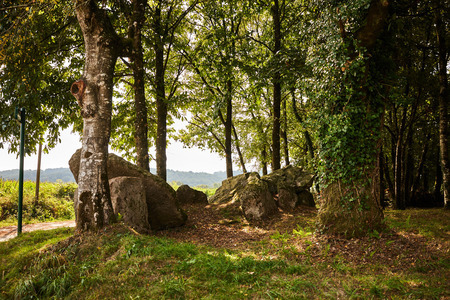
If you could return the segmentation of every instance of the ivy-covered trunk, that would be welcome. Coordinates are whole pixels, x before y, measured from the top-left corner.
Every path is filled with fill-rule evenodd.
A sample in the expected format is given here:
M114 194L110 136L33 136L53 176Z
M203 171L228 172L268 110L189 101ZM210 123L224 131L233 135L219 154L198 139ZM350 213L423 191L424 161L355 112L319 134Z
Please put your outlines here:
M114 221L114 215L111 203L107 173L107 165L108 145L110 136L114 69L118 52L119 39L114 30L105 11L98 8L95 1L84 1L78 0L76 4L76 14L84 37L85 47L85 64L83 78L74 83L71 88L72 94L76 97L81 108L81 113L84 122L79 176L78 181L78 206L76 226L78 230L91 230L98 229Z
M371 53L377 40L384 28L389 14L387 0L372 0L366 16L359 29L352 33L348 28L343 16L337 16L342 46L336 53L337 57L341 56L338 62L335 75L338 80L331 78L333 93L327 91L329 98L320 110L322 114L319 138L319 146L320 174L322 178L318 217L319 229L324 232L349 236L358 236L367 234L370 230L379 230L382 225L383 215L380 199L380 185L379 154L381 150L381 142L380 133L382 128L384 105L379 93L379 75L370 69L376 69L376 60L372 58L379 54L375 51ZM332 7L333 10L339 12L339 8Z

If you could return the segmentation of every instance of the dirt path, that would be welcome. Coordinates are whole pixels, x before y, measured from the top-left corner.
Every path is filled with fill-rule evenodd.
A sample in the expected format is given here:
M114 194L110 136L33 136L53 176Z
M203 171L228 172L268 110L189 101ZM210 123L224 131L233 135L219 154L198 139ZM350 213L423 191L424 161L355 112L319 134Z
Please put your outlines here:
M75 222L74 220L70 220L68 221L54 222L50 222L33 224L29 224L23 225L22 230L22 232L29 232L39 230L49 230L61 227L75 227ZM3 242L13 238L17 236L17 226L9 226L7 227L0 227L0 242Z

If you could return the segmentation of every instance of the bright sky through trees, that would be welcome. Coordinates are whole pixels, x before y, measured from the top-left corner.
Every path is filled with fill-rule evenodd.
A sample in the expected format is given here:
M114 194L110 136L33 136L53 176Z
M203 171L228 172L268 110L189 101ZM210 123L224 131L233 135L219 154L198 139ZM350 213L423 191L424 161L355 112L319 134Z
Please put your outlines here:
M184 148L180 142L171 141L168 147L167 153L168 157L167 163L168 169L182 171L204 172L213 173L213 172L225 170L225 164L224 159L219 157L219 155L208 151L204 151L194 147L190 149ZM41 165L42 169L57 168L68 168L68 162L71 156L81 145L78 134L71 133L70 128L62 132L61 139L61 143L59 144L47 154L43 153ZM15 169L19 169L19 160L16 154L8 154L7 149L0 149L0 171ZM25 156L24 164L25 169L36 169L37 165L37 155ZM155 168L155 163L153 159L150 164L150 168ZM150 149L153 156L154 154L154 149Z

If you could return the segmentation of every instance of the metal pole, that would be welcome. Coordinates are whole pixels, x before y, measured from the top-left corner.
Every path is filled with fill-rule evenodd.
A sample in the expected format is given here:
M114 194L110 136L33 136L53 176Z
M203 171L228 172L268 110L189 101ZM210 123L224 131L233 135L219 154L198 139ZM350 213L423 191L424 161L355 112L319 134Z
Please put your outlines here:
M21 108L20 110L19 108L20 128L20 159L19 180L19 184L18 217L18 226L17 231L19 236L22 232L22 215L23 193L23 180L24 158L24 154L25 132L25 108Z

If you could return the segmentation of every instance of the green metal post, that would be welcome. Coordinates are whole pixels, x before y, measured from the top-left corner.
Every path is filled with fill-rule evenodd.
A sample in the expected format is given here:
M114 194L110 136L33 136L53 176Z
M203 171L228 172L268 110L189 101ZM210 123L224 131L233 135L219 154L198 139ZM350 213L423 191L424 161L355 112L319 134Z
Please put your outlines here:
M20 108L19 111L18 117L17 119L20 123L20 160L19 179L19 183L18 218L18 226L17 231L19 236L22 232L22 217L23 195L23 181L24 159L24 154L25 132L25 108Z

